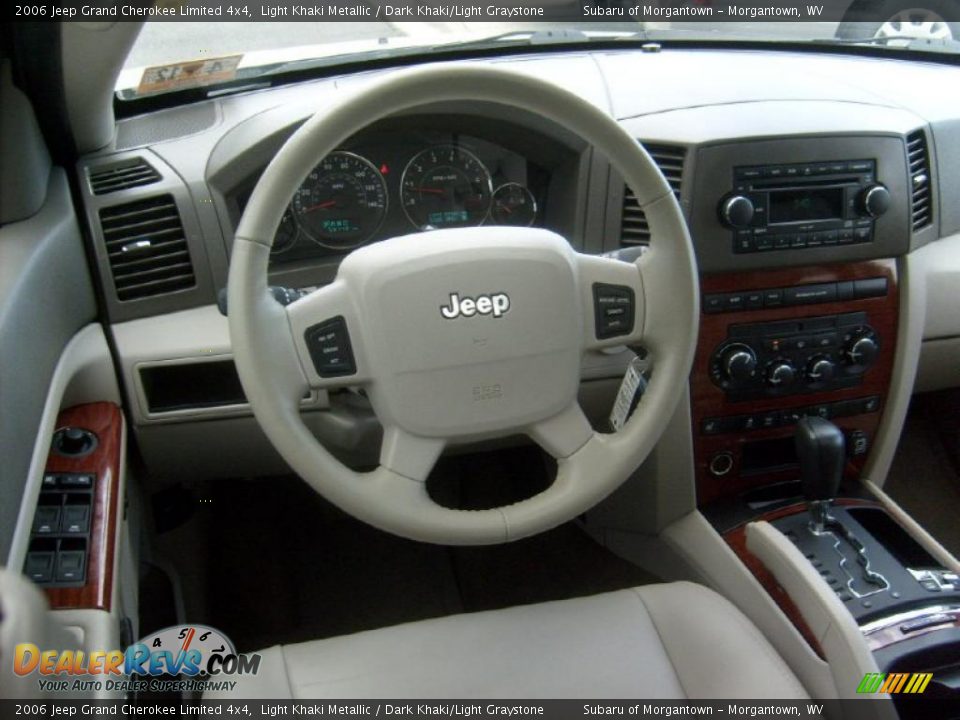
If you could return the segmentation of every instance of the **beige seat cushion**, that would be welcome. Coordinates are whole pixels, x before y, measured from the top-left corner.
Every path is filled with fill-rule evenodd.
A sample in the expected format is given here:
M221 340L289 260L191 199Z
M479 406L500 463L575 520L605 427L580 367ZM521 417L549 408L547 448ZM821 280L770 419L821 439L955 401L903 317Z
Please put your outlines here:
M688 582L641 587L589 597L423 621L341 637L264 649L259 674L241 678L233 693L208 694L208 698L277 698L292 699L349 698L582 698L807 698L805 690L781 658L750 621L724 598L704 587Z

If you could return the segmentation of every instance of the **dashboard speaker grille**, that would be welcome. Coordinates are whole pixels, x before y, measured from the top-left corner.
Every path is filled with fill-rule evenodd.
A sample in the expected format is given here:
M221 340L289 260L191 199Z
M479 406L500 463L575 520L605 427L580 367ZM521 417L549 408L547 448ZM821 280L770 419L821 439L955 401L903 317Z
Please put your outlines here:
M620 242L621 246L650 245L650 231L645 215L639 206L632 190L625 185L621 221ZM643 145L659 167L679 200L686 149L682 147L662 145Z
M187 242L176 203L172 195L166 194L143 200L101 209L99 215L101 228L118 300L122 302L169 293L194 287L196 281Z
M912 229L916 231L932 223L932 206L929 155L925 132L921 129L910 133L907 137L907 146L909 169L911 181L911 199Z
M144 186L158 182L161 178L160 174L143 158L137 157L130 160L88 169L88 177L92 193L96 195L103 195L131 188Z

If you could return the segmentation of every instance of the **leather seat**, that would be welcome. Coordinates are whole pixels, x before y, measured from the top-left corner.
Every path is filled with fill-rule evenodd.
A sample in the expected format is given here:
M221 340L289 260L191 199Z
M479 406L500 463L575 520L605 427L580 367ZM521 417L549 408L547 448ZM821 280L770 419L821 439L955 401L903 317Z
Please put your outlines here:
M728 601L703 586L684 582L640 587L584 598L453 616L287 646L275 646L263 651L258 675L229 677L239 681L233 693L208 693L206 698L293 699L351 698L654 698L758 698L803 699L809 696L787 665L752 623Z

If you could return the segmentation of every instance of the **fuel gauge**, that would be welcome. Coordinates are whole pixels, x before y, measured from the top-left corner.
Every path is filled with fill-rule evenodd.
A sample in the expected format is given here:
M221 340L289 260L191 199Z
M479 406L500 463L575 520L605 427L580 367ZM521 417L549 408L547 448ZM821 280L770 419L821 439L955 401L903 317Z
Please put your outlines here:
M531 192L523 185L513 182L509 182L500 186L494 191L490 213L493 221L498 225L517 226L531 226L536 219L537 211L536 201Z

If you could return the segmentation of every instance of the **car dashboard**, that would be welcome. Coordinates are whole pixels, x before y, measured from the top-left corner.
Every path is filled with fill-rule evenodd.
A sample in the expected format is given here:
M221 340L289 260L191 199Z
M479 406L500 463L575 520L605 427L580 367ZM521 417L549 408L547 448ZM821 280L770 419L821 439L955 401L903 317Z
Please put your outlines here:
M363 363L409 352L446 363L444 347L480 370L443 404L433 375L421 384L398 375L406 395L396 404L422 421L421 397L469 416L478 400L498 402L519 386L542 400L558 387L589 445L589 462L614 461L620 486L601 498L592 467L571 475L568 447L539 440L453 429L441 462L458 468L417 474L431 500L451 509L474 509L474 488L458 467L482 466L478 477L504 507L540 492L556 477L593 495L570 525L653 576L701 581L726 595L797 668L812 696L852 693L850 668L838 656L870 653L883 672L944 669L941 647L957 647L960 589L955 558L900 498L947 506L941 485L924 484L925 466L890 469L915 460L906 413L918 391L960 387L960 202L960 98L943 90L958 85L960 67L828 49L616 45L463 58L457 63L497 66L557 84L608 115L647 151L679 203L697 268L684 262L685 296L647 269L677 260L667 250L686 238L660 235L611 159L553 119L471 98L471 90L345 131L330 155L300 158L304 176L289 197L279 198L267 280L280 304L320 290L280 319L309 344L299 369L333 370L349 380L316 383L299 398L299 418L318 443L358 477L399 444L374 415ZM404 70L354 67L320 77L231 93L121 118L108 145L49 175L52 202L14 227L12 248L36 247L21 263L35 292L19 293L13 345L25 391L11 397L46 399L33 447L27 478L11 560L44 588L53 609L98 609L93 640L127 631L120 616L136 606L139 525L152 555L189 558L185 579L211 563L205 554L180 552L206 526L221 558L250 558L220 537L222 523L201 506L196 525L180 526L199 503L228 503L217 512L277 526L255 538L259 548L316 547L289 529L315 524L315 506L262 430L238 376L226 294L238 229L254 191L289 138L352 92ZM567 240L586 268L604 266L619 284L583 283L581 297L598 312L579 328L580 311L554 292L560 283L517 281L499 291L488 275L505 273L500 226L535 227L561 236L542 239L565 257ZM384 275L404 274L404 294L380 297L390 325L364 314L365 288L314 326L297 325L297 312L344 287L321 289L367 255L382 263ZM453 241L484 243L498 259L485 265L478 246L462 249L455 281L402 255L362 251L400 235L413 256L434 228L472 227ZM525 372L475 361L491 344L484 330L512 306L512 323L525 323L508 350L525 358ZM648 347L615 333L596 344L553 345L558 336L631 328L642 314ZM693 343L683 365L665 366L664 328ZM421 330L415 305L431 323L462 323L430 345L412 343ZM378 530L349 534L364 557L381 556ZM661 389L681 396L661 413L650 412ZM352 357L348 328L375 338ZM265 341L256 348L264 367L282 354ZM577 565L570 574L592 583L600 569ZM297 465L325 499L337 501L319 479ZM610 437L630 411L649 415ZM301 582L294 559L273 569ZM655 420L658 439L640 438L645 420ZM581 370L558 384L557 367ZM443 234L429 249L448 256ZM288 513L301 504L306 525ZM50 359L46 383L40 346Z
M860 470L883 460L899 407L908 400L911 386L901 376L906 343L932 349L925 369L919 351L913 362L936 383L951 382L943 347L923 342L926 323L951 324L949 309L929 302L925 317L901 303L905 259L960 232L960 210L947 200L960 190L949 161L960 154L960 102L929 91L955 82L958 69L942 65L827 54L747 50L665 49L659 52L583 51L483 60L558 83L610 113L647 149L679 199L693 239L702 285L700 343L690 384L689 433L698 501L706 503L758 487L796 470L775 460L796 418L811 412L835 418L868 449L852 461ZM78 177L109 318L142 452L159 476L218 477L283 469L253 421L232 365L229 334L214 301L226 285L232 235L258 178L284 142L305 120L353 88L394 72L387 69L237 94L121 120L112 146L81 160ZM611 163L566 129L525 111L468 100L438 103L358 129L315 167L291 199L276 235L270 265L270 284L308 290L333 280L340 261L353 249L388 238L447 227L525 224L556 231L582 253L638 252L657 244L634 197ZM364 415L363 397L316 392L302 400L305 420L360 465L376 451L377 423ZM631 352L592 353L584 361L584 403L600 426ZM849 353L872 342L869 362L853 362ZM177 451L187 437L196 449L188 461ZM960 328L946 327L938 339L960 337Z

